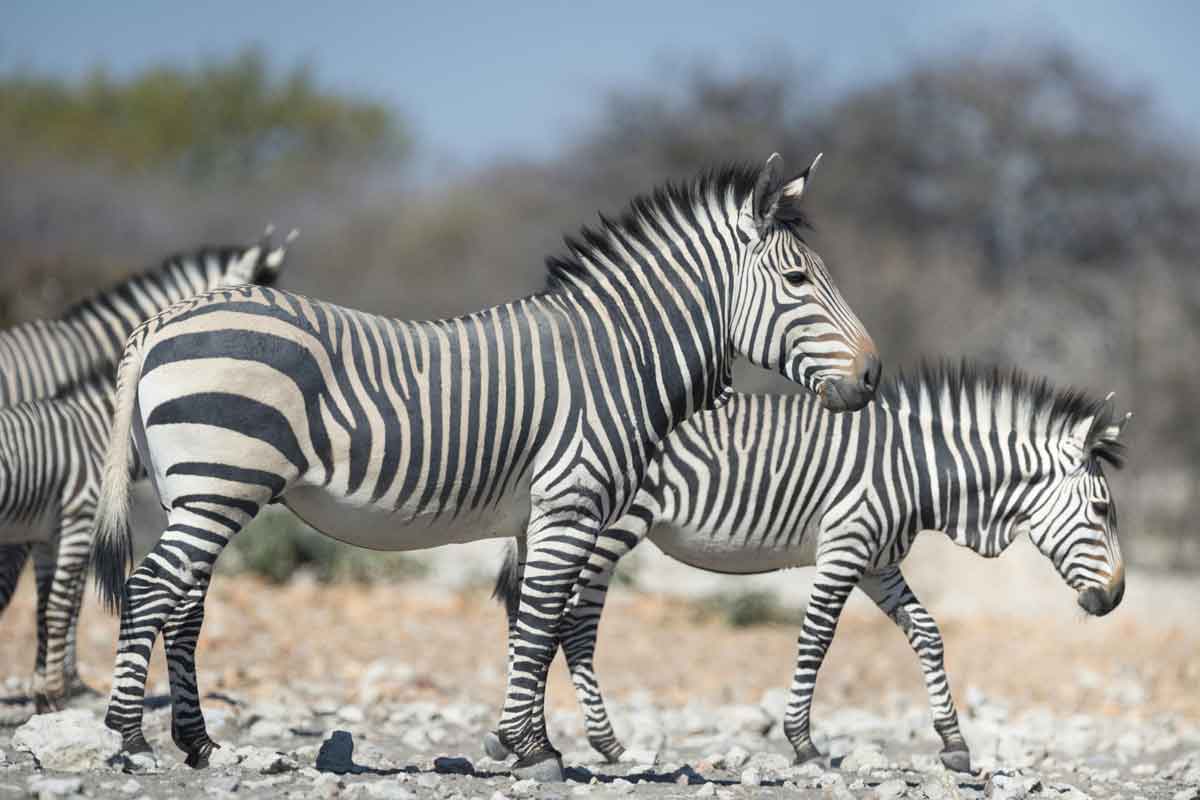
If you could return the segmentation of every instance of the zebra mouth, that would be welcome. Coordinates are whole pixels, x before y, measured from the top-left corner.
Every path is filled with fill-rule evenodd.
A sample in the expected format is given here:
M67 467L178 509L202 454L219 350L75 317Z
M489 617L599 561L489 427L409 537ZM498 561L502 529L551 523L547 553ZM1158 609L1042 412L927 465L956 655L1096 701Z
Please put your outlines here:
M875 390L873 386L869 386L860 381L843 378L824 380L819 388L817 393L825 409L834 412L850 412L857 411L863 408L874 398Z

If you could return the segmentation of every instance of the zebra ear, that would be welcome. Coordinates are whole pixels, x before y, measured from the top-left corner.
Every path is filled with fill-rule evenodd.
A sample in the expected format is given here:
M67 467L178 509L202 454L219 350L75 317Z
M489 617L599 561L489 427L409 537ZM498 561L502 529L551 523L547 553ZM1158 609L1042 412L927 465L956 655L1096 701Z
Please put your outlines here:
M758 176L751 200L752 206L751 210L755 224L760 230L771 222L786 182L783 177L783 164L782 157L777 153L773 153L767 160Z
M1064 449L1072 460L1081 461L1087 456L1089 438L1095 421L1095 416L1090 416L1075 423L1067 434L1064 444Z
M782 188L782 196L798 201L802 196L810 181L812 173L814 172L822 157L823 153L818 153L811 164L800 174L786 182Z

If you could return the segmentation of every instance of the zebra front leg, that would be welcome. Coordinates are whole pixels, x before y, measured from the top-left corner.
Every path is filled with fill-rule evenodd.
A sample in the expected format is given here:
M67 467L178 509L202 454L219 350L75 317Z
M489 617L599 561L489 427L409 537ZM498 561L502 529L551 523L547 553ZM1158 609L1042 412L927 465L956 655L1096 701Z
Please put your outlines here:
M860 586L876 604L902 631L919 659L929 697L935 728L944 743L939 757L947 768L961 772L970 772L970 752L959 727L957 714L944 667L944 643L936 623L930 614L915 596L897 566L884 572L864 578Z
M798 656L784 721L784 731L796 754L796 764L824 757L811 740L810 729L811 704L819 669L835 634L838 620L848 596L863 574L865 559L851 549L828 549L819 555L811 594L805 613L798 645Z
M156 761L142 731L143 702L150 656L159 633L193 591L208 584L215 560L230 538L255 516L262 502L197 494L194 509L188 501L177 501L169 515L167 528L160 540L126 582L113 682L105 724L122 735L124 751L129 754L134 767L151 766ZM188 718L186 708L175 717L183 725Z
M45 629L45 654L42 689L35 695L37 713L60 709L66 700L69 684L67 670L69 657L73 651L71 635L80 607L91 541L91 529L94 516L90 508L64 517L61 524L56 554L45 555L50 551L39 548L34 559L52 558L52 562L45 567L53 573L44 609L39 608L39 628ZM73 658L70 667L74 669Z
M581 574L569 605L569 610L564 620L560 638L579 704L583 708L589 744L610 763L616 763L626 750L616 737L606 710L594 671L593 660L600 619L616 562L636 546L646 535L653 515L645 509L638 510L636 504L634 508L615 524L601 534ZM503 588L508 613L510 658L520 582L513 586ZM490 757L499 760L510 755L501 743L497 731L485 735L484 748ZM524 543L520 542L517 558L524 561Z
M35 713L44 713L50 710L44 701L48 643L47 614L54 578L57 549L57 542L53 539L45 542L37 542L33 547L35 584L37 593L37 600L35 613L36 637L35 663L32 690L35 703Z
M205 598L210 575L205 575L197 584L163 627L164 648L169 678L172 704L172 738L176 746L186 754L185 763L192 768L206 767L212 750L220 748L208 735L200 703L195 663L195 650L203 623Z
M528 537L528 556L522 572L520 597L511 631L509 674L504 709L498 732L502 746L519 757L512 769L514 776L545 781L563 780L561 755L550 743L546 728L544 704L547 672L559 645L558 634L568 599L595 540L595 532L563 514L535 510Z

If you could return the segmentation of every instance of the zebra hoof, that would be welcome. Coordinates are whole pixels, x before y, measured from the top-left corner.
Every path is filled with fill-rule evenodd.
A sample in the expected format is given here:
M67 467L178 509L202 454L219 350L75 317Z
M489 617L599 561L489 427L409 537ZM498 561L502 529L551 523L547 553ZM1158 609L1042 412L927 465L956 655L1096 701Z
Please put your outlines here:
M62 710L64 697L65 696L39 692L35 696L35 714L42 714L53 713Z
M620 762L627 751L622 745L617 744L606 749L592 746L609 764L615 764Z
M952 771L963 773L968 773L971 771L969 751L964 749L960 750L943 750L939 755L941 761L946 768Z
M483 749L486 755L493 760L500 761L506 760L509 756L510 752L506 746L502 743L497 733L493 731L488 731L483 738Z
M561 782L565 780L561 756L553 750L545 750L533 754L517 761L511 768L512 775L519 779L530 779L543 783L550 783Z
M793 763L797 765L824 758L824 754L816 748L814 744L809 742L804 745L796 748L796 754Z

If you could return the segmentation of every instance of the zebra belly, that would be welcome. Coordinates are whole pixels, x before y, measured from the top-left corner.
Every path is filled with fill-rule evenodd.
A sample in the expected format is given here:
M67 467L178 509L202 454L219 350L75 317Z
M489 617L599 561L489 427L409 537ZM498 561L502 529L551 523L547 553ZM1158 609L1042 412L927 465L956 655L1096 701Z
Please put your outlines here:
M652 528L647 537L665 554L685 564L716 573L739 574L753 574L814 565L818 535L816 531L805 531L798 542L772 542L764 540L749 540L745 537L703 531L667 524L659 524Z
M523 536L530 513L529 483L525 482L494 503L478 508L449 508L437 513L430 511L418 512L402 507L396 510L352 504L317 486L297 486L288 491L283 499L284 504L309 525L334 539L357 546L376 550L395 551L421 550L446 544L461 543L491 538Z

